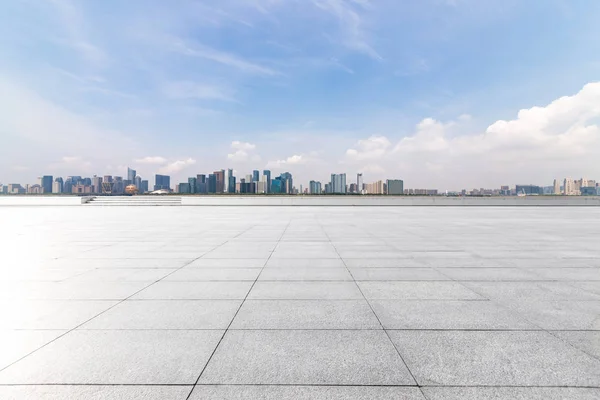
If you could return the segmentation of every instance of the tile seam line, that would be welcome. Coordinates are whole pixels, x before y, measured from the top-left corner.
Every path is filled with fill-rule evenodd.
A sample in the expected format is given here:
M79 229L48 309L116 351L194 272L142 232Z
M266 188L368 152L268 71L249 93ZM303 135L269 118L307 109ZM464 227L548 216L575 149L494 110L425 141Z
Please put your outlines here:
M89 322L119 305L148 288L159 282L178 271L184 268L210 252L210 251L188 262L159 279L142 288L129 296L123 299L112 301L117 301L117 303L81 323L50 341L46 343L6 366L0 369L0 373L29 356L54 342L79 328ZM220 247L229 242L229 240L217 246L213 249L211 251ZM253 228L251 227L234 237L233 239Z
M206 384L200 383L195 386L208 387L212 386L235 387L253 386L264 387L355 387L378 388L382 387L393 388L448 388L533 388L566 389L600 389L600 386L595 386L583 385L579 386L565 385L550 385L546 386L540 385L435 385L427 384L419 386L415 385L363 384L285 384L270 383L268 384L254 383L232 383L222 384L208 383ZM191 384L161 384L143 383L137 384L119 383L40 383L12 384L0 383L0 387L20 387L43 386L83 386L106 387L189 387L194 386Z
M408 366L406 362L383 325L379 317L366 297L357 282L352 273L339 253L334 243L332 242L330 237L322 223L317 218L317 222L326 236L328 238L329 242L336 252L344 265L346 269L352 278L355 285L361 294L364 300L377 320L380 326L383 331L399 357L409 374L416 387L419 387L419 390L424 397L426 396L421 389L418 382L415 377L413 373Z
M186 400L190 399L202 376L216 353L223 340L233 324L233 323L251 292L254 287L258 281L263 271L266 266L279 245L282 239L292 222L292 217L287 224L273 249L270 253L268 258L265 261L259 273L254 281L250 287L245 297L241 302L237 310L233 316L229 324L226 328L214 349L205 364L193 385L186 399ZM237 236L236 237L240 236L241 234Z
M535 327L539 328L538 332L539 331L545 332L545 333L566 345L583 354L595 360L600 361L600 357L595 355L591 354L585 350L579 348L572 343L554 333L554 332L562 330L555 330L547 329L543 328L540 324L532 322L531 320L521 313L511 308L507 305L502 303L497 300L484 296L476 290L463 285L463 286L477 294L485 298L488 298L492 303L501 308L516 316L523 321L524 321ZM566 302L573 301L579 301L577 300L561 300ZM599 301L597 300L586 300L589 301ZM566 284L570 287L574 287L574 286ZM547 289L543 288L542 289L547 291Z

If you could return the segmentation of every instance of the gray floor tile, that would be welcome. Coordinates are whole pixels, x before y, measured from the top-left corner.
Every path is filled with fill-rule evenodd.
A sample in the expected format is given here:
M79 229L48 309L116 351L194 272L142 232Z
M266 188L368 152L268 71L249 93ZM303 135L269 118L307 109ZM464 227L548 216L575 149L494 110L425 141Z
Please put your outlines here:
M387 267L396 268L419 268L430 267L423 262L423 261L411 259L384 259L362 258L344 258L345 265L351 268L389 268Z
M0 330L0 370L15 362L44 345L55 339L67 331L60 330ZM0 398L5 398L1 396Z
M126 268L119 269L113 268L111 269L95 269L76 276L69 279L69 281L86 281L90 282L107 281L154 281L159 280L175 271L173 269L151 268L146 269L142 268L136 268L132 269Z
M600 301L561 301L510 299L511 300L501 301L501 304L517 312L525 319L543 329L556 330L569 330L573 329L594 330L600 330Z
M355 280L360 281L439 281L437 280L446 281L451 279L432 268L350 268L350 271Z
M190 268L186 267L175 272L164 279L164 281L178 281L182 282L197 281L255 281L258 277L262 268Z
M600 281L600 268L593 268L589 267L583 268L573 268L539 268L529 269L528 271L537 275L544 279L564 281Z
M359 286L366 298L370 300L379 299L416 300L425 300L429 299L434 300L478 300L483 298L479 295L457 282L404 282L400 281L382 282L358 282Z
M497 400L595 400L600 398L600 389L580 388L515 388L497 387L491 388L475 387L453 388L428 388L426 387L422 389L428 400L480 400L484 399Z
M231 329L381 329L381 325L365 300L247 300L234 320Z
M600 386L600 361L578 350L545 332L455 331L388 331L414 376L421 385L508 386Z
M59 300L6 300L0 302L0 329L46 329L69 330L74 328L84 322L115 305L118 301Z
M584 290L590 293L600 295L600 282L594 281L589 281L587 282L572 282L570 283L571 285Z
M490 301L434 300L372 300L370 303L385 329L467 329L490 330L511 330L540 329L526 321L517 313L502 307Z
M320 299L325 300L359 300L364 298L354 282L289 282L283 281L277 282L273 281L269 282L263 281L258 281L254 286L248 295L248 299L258 300L269 299L293 299L316 300Z
M200 380L202 384L269 384L390 385L410 385L414 383L408 371L384 332L380 331L228 331Z
M599 359L600 359L600 331L555 331L551 333L571 344L577 348Z
M215 400L243 400L250 399L273 400L367 400L373 399L384 400L426 400L418 388L396 387L372 387L350 386L246 386L242 385L230 386L208 386L197 386L192 393L190 400L210 399Z
M69 281L59 282L22 282L14 284L0 293L0 299L47 300L122 300L134 294L140 290L154 282L155 281L115 282L100 281L94 282Z
M549 301L558 300L567 300L571 301L578 300L600 300L600 294L596 294L590 293L563 282L464 282L463 284L481 295L491 299L502 300L518 299L527 300L545 300Z
M161 281L151 286L137 294L131 299L161 299L165 300L170 299L186 299L190 300L207 299L244 299L251 287L253 282L247 281L215 282L189 282Z
M193 262L186 266L186 268L191 267L227 268L263 268L265 264L265 259L250 259L252 258L230 259L225 258L207 259L202 258Z
M259 281L353 281L352 277L346 268L313 267L299 267L295 268L265 268L260 275Z
M0 397L4 400L41 399L46 400L99 400L103 399L126 400L185 400L190 392L193 386L83 386L61 385L59 386L0 386Z
M516 268L496 268L490 267L486 268L478 267L465 267L461 268L451 267L449 268L444 268L440 271L445 275L452 279L460 281L530 281L541 280L540 276L528 271Z
M125 330L111 331L82 331L71 332L6 369L0 373L0 384L187 384L193 384L222 336L222 331L129 331Z
M242 300L129 300L119 304L113 308L80 327L80 329L226 329L241 304Z
M267 268L275 267L282 268L297 268L306 267L315 268L320 267L343 268L345 267L344 263L341 259L337 258L321 259L307 259L303 258L287 259L278 259L270 258L266 265Z

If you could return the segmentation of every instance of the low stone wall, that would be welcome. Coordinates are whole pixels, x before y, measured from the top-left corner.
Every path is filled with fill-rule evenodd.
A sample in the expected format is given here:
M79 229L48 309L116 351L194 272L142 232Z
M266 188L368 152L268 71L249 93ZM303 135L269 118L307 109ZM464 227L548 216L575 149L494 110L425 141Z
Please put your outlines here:
M2 195L0 198L0 206L71 206L85 204L92 197L82 196L45 196L41 195L35 196L9 195Z
M556 196L493 197L440 197L398 196L259 196L182 196L182 205L187 206L326 206L600 206L600 197L576 196L578 197Z

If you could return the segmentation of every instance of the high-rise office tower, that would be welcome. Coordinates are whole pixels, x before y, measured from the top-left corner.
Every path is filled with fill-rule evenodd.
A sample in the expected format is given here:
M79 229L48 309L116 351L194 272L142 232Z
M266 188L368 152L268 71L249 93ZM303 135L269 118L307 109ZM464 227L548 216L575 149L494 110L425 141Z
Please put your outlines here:
M101 193L102 191L102 177L99 177L95 175L92 178L92 192L95 193Z
M357 189L358 193L362 193L364 187L363 184L363 175L362 173L358 173L357 176Z
M54 182L53 185L52 189L52 193L58 193L56 194L63 193L63 180L61 177L57 177Z
M573 179L571 178L566 178L564 181L564 194L567 195L574 195L576 194L575 187L575 183Z
M157 174L156 176L155 174L155 183L154 190L171 190L170 183L170 176L162 175Z
M386 183L387 190L387 194L390 195L403 195L404 193L403 181L401 180L392 180L388 179Z
M223 188L224 193L235 193L236 189L235 184L235 178L233 174L233 169L227 169L226 171L225 169L224 182L224 190Z
M258 182L260 177L260 174L258 170L253 170L252 177L252 181L254 182Z
M267 181L267 185L266 192L269 193L270 193L271 179L271 171L269 170L263 170L263 175L266 176Z
M139 188L139 193L147 193L149 190L149 184L148 180L142 180L140 190Z
M193 194L197 193L197 178L193 177L190 177L189 179L188 177L189 193Z
M138 193L142 193L141 190L142 182L142 178L138 175L136 175L133 183L136 187L138 189Z
M233 170L229 168L228 173L227 186L229 194L230 193L235 193L236 191L236 178L233 174Z
M202 174L198 174L196 178L197 178L197 193L205 194L208 192L208 188L207 184L206 175Z
M553 194L558 195L562 194L561 193L560 187L560 183L558 179L554 179L553 188Z
M137 175L137 171L128 167L127 170L127 181L129 181L133 184L134 184L135 178Z
M40 180L40 184L42 192L45 193L52 193L53 180L53 176L42 176Z
M309 184L309 193L312 194L321 194L321 182L315 181L310 181Z
M342 174L332 174L331 177L331 181L332 193L339 194L346 194L346 174L344 173Z
M217 193L217 178L215 174L209 174L207 181L207 192L212 194Z
M280 178L282 181L282 185L283 193L291 194L293 190L293 181L292 174L288 172L287 172L280 174Z
M223 193L225 184L225 170L218 170L220 171L216 171L213 173L215 177L216 181L216 186L215 193Z

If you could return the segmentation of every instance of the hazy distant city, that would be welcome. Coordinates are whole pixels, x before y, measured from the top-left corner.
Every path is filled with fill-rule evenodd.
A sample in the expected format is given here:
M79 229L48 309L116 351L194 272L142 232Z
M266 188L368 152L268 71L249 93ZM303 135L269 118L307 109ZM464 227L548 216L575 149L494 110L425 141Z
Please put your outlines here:
M169 175L155 174L154 185L150 186L149 181L138 175L135 169L127 168L126 178L111 175L87 177L78 176L56 177L47 174L39 178L36 184L0 184L0 194L11 195L20 194L37 195L41 194L108 195L161 194L248 194L307 195L397 195L444 196L524 196L555 195L578 196L600 196L600 184L595 180L582 178L578 179L566 178L561 180L555 179L552 186L543 186L531 184L517 184L512 187L507 185L492 189L484 188L456 191L443 191L433 188L404 188L404 180L398 179L379 180L369 183L364 182L363 174L358 173L352 182L345 173L332 174L329 183L311 180L307 187L294 185L292 173L285 172L273 177L270 170L255 170L243 177L236 177L233 169L222 169L209 174L199 174L173 186Z

